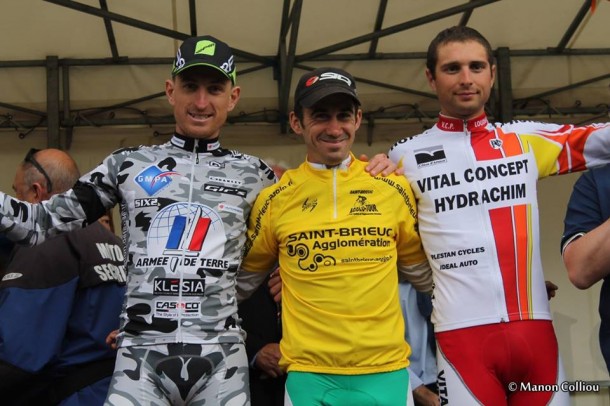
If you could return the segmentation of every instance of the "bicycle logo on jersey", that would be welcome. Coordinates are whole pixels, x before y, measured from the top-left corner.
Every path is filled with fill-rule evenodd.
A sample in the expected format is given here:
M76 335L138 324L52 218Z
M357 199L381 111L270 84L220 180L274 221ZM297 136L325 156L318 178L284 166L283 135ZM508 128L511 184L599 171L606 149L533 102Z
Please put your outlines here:
M288 255L299 258L298 264L299 268L310 272L314 272L318 270L319 266L332 266L336 265L336 260L333 256L328 256L318 253L309 258L310 254L309 246L300 243L295 245L291 244L287 244L288 251Z

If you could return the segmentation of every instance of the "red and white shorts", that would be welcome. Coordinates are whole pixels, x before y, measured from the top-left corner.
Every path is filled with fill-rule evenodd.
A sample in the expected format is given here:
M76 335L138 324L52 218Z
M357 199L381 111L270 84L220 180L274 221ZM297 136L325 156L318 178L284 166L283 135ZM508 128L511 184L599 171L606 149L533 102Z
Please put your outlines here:
M442 404L455 405L508 405L513 406L546 405L569 405L569 393L561 391L561 383L566 380L559 355L557 342L551 321L543 320L529 320L478 326L436 333L438 347L437 359L438 365L438 385Z

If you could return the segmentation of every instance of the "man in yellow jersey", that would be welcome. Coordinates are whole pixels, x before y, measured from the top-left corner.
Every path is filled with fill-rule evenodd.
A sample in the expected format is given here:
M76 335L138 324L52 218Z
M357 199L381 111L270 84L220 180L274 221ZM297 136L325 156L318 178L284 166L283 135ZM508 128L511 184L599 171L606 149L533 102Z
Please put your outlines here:
M404 338L404 325L398 294L399 273L421 290L431 290L431 276L418 234L416 204L409 184L403 176L371 177L365 170L366 163L356 159L350 150L363 117L354 77L341 69L319 68L302 76L295 91L295 109L290 115L290 124L295 133L303 137L307 150L307 160L294 170L288 170L277 184L263 190L257 199L250 216L246 254L242 267L246 278L256 279L264 276L279 261L283 279L282 302L283 337L280 344L281 354L280 366L288 371L285 404L297 406L328 405L370 405L391 406L412 404L407 369L410 349Z

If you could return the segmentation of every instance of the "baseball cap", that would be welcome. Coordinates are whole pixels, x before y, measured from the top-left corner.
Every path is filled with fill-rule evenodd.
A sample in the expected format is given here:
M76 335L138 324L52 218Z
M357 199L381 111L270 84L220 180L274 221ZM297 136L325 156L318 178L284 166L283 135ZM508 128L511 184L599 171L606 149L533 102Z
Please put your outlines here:
M185 39L177 52L172 71L172 77L193 66L207 66L215 69L221 72L235 84L236 80L236 68L233 55L230 47L225 43L209 35L193 37Z
M295 106L299 104L304 107L309 108L316 104L320 100L330 95L340 93L351 96L359 106L361 104L357 93L355 81L351 74L341 69L328 67L322 67L314 70L303 75L300 79L297 85L294 98Z

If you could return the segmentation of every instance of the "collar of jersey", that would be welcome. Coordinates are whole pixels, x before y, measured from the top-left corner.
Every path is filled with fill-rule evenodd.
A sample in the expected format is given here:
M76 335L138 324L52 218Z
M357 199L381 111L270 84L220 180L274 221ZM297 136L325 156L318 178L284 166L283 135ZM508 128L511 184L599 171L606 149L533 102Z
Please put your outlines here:
M198 139L187 137L177 133L175 133L171 140L172 145L190 152L210 152L215 151L220 149L220 142L217 138L210 140Z
M486 128L488 124L487 114L483 113L479 116L468 120L459 119L439 114L439 120L437 126L441 129L445 131L458 132L465 132L466 130L471 133L475 132L482 129Z
M338 165L331 167L326 166L328 165L317 163L315 163L307 161L310 166L315 169L321 170L328 169L335 169L333 168L345 170L348 169L352 161L352 156L350 152L350 155L343 161Z

